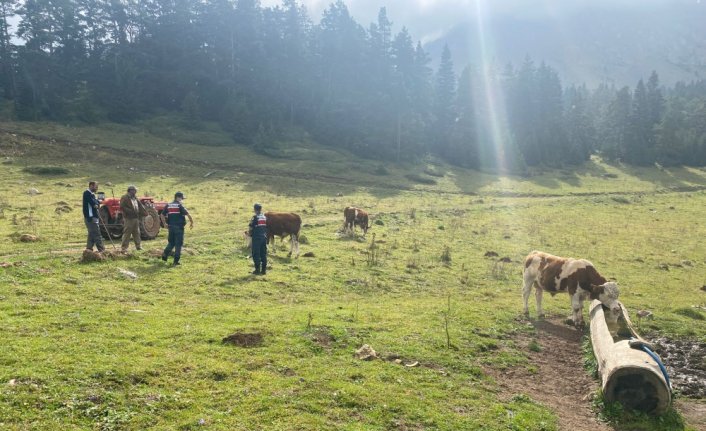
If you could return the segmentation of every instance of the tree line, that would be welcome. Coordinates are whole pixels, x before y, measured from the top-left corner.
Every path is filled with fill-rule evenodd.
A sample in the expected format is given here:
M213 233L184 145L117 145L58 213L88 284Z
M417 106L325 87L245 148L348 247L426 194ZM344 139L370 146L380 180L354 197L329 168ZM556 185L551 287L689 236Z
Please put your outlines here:
M555 69L527 58L518 67L468 66L457 76L449 48L445 48L436 69L420 42L415 42L405 27L395 34L385 8L380 9L377 20L364 27L353 18L343 0L332 2L315 24L297 0L283 0L278 7L262 7L258 0L4 0L0 3L0 75L2 95L14 118L29 121L47 120L86 123L109 121L129 123L164 114L178 116L186 127L198 129L208 122L217 122L237 142L262 150L274 145L291 145L304 133L320 143L381 160L414 160L431 153L455 164L472 168L505 166L514 169L582 163L598 151L604 158L639 165L662 164L706 165L706 82L679 83L670 88L661 87L656 71L632 89L604 84L592 90L584 86L563 86ZM10 23L16 15L20 21L14 28Z

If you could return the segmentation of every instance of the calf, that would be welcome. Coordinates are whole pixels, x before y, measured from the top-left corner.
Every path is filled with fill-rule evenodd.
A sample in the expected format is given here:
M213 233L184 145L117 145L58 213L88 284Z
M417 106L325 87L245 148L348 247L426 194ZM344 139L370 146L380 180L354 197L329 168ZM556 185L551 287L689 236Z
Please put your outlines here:
M562 258L538 251L533 251L526 257L523 274L524 284L523 289L524 311L525 315L529 315L528 302L532 287L535 286L536 292L537 313L540 318L544 317L542 306L542 296L544 291L549 292L552 296L559 292L566 292L570 295L572 308L572 322L577 326L583 325L583 299L597 299L614 314L620 314L620 305L618 301L619 291L616 282L609 282L597 272L592 263L584 259Z
M344 229L354 232L356 226L360 227L363 231L363 235L367 234L367 230L370 228L369 223L369 217L367 212L361 209L354 207L346 207L344 210Z

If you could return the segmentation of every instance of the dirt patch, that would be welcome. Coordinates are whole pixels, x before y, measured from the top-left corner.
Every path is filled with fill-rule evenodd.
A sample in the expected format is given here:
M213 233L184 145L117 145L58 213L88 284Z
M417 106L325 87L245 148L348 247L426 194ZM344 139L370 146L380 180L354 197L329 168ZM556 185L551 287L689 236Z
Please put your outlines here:
M23 234L19 236L19 241L22 242L35 242L39 241L39 237L35 235L29 234Z
M311 341L322 347L326 348L330 348L332 344L337 340L330 332L330 328L323 326L318 327L312 327L308 335Z
M693 398L706 398L706 342L700 342L692 340L675 340L664 337L652 340L658 353L662 359L668 371L673 388L683 396Z
M706 402L704 401L686 400L683 399L675 401L675 405L678 410L686 420L688 424L697 430L706 430Z
M592 409L591 400L599 386L583 369L582 338L583 333L564 324L561 318L555 317L550 319L530 322L537 330L537 337L522 336L515 340L527 353L530 364L537 370L533 372L524 367L519 367L503 370L488 369L485 371L496 380L502 392L501 396L509 401L514 395L525 394L551 409L559 417L559 429L577 431L598 431L611 429L608 425L599 421Z
M82 263L101 262L106 260L106 256L102 253L86 249L83 252L80 261Z
M253 347L257 347L263 344L264 338L261 333L249 333L237 332L222 339L222 344L228 344L235 345L235 346L248 348Z
M102 262L108 260L118 260L131 258L133 256L128 252L124 252L121 250L107 250L100 252L84 249L79 262L83 263Z

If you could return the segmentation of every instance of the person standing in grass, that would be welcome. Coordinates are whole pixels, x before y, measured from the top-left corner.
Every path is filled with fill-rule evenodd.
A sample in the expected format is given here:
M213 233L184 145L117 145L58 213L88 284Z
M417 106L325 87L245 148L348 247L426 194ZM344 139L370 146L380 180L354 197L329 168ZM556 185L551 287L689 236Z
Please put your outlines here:
M87 241L86 250L93 251L93 247L95 246L98 252L102 253L105 249L101 236L99 224L100 220L99 215L100 204L95 194L98 189L98 183L94 181L90 181L88 184L88 189L84 191L82 207L85 224L87 228Z
M134 185L130 185L127 190L127 194L121 197L120 206L123 217L123 222L122 251L127 252L129 244L131 236L135 242L136 250L141 250L140 222L141 218L147 215L147 211L142 203L136 198L137 189Z
M186 223L186 218L188 218L191 230L193 227L193 220L187 209L181 204L185 198L183 192L176 192L173 202L168 203L160 215L163 224L168 225L168 245L164 250L162 256L162 260L166 262L173 249L175 251L173 265L176 266L180 265L180 259L184 238L184 231Z
M265 275L267 268L267 221L266 217L262 212L262 207L258 202L254 206L255 214L249 225L249 231L252 241L252 256L255 268L253 272L254 275Z

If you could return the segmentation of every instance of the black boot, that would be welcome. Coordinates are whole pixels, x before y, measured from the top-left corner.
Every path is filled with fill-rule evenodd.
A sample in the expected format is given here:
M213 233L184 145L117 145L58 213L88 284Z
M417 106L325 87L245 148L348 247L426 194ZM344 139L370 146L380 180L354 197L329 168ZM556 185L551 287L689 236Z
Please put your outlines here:
M251 273L254 275L260 275L261 273L259 265L255 265L255 270Z

